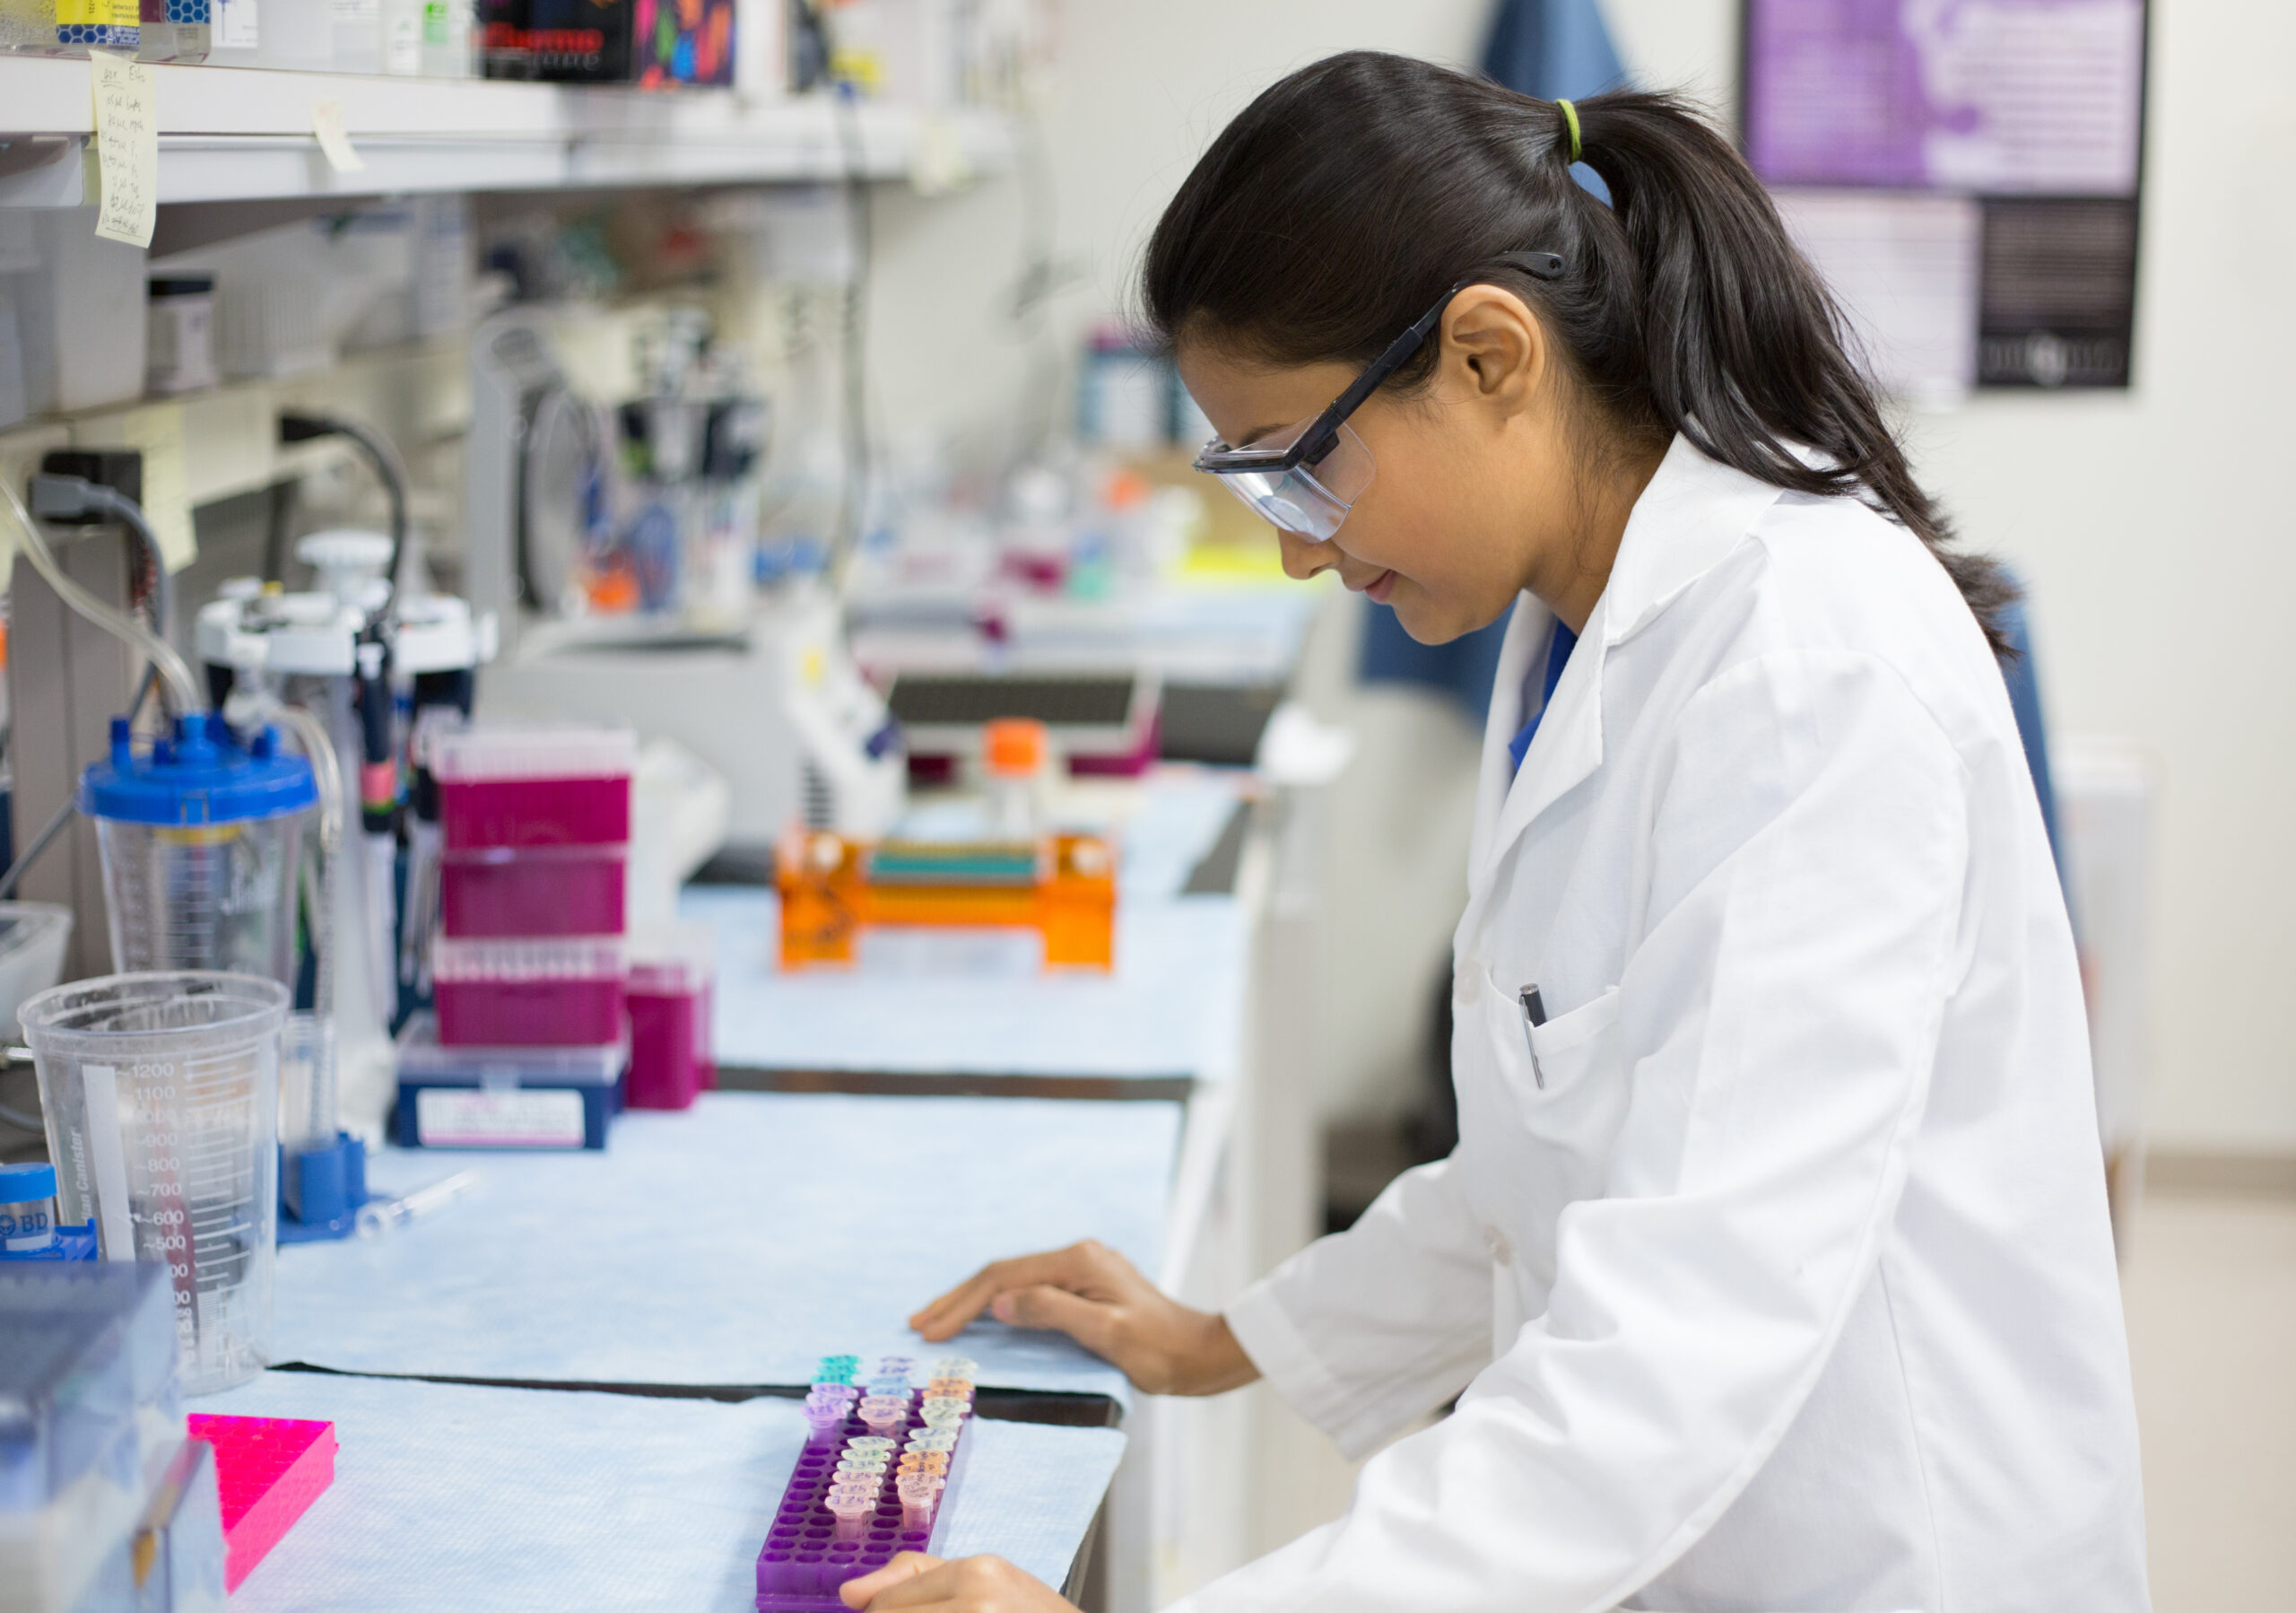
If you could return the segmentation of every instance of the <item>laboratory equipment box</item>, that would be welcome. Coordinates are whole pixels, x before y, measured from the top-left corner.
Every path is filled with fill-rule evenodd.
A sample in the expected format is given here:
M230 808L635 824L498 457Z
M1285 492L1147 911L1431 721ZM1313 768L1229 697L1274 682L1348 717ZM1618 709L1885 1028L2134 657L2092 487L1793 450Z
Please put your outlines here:
M468 938L616 935L625 929L626 847L606 846L496 847L445 852L440 864L439 907L442 932L449 937Z
M177 1365L176 1295L164 1265L120 1262L0 1264L0 1609L62 1613L79 1605L145 1512L152 1487L185 1436Z
M598 1047L622 1040L625 1033L628 953L621 937L460 939L442 937L433 945L433 996L439 1043L454 1047Z
M397 1038L396 1141L404 1147L569 1149L604 1147L608 1122L623 1103L621 1078L630 1051L625 1039L589 1047L468 1047L439 1045L434 1018L421 1013L411 1018Z
M631 783L637 763L637 737L629 729L574 726L483 726L435 734L427 740L428 765L439 787L444 848L450 852L487 848L626 844L631 835Z
M226 1589L234 1591L333 1480L337 1443L332 1422L312 1420L194 1414L188 1420L192 1438L208 1443L214 1449L222 1526L227 1552Z

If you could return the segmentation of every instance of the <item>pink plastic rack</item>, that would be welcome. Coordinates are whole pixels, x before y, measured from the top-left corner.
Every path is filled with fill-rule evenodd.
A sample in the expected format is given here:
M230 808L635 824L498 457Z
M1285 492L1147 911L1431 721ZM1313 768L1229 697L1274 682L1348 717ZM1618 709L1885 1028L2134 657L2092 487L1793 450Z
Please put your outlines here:
M969 1450L970 1383L966 1382L967 1413L960 1421L938 1425L954 1435L939 1471L944 1482L920 1516L914 1502L906 1508L896 1482L902 1447L915 1436L935 1431L926 1421L929 1390L909 1389L889 1418L888 1409L833 1366L834 1358L807 1401L809 1436L756 1564L756 1608L762 1613L846 1613L839 1587L883 1566L900 1552L933 1550L947 1499L959 1482ZM831 1510L838 1469L856 1439L890 1441L892 1455L878 1482L874 1508L860 1516ZM857 1398L839 1407L822 1404L825 1389L850 1386Z
M337 1444L332 1422L195 1414L187 1418L189 1436L213 1445L226 1555L226 1591L234 1591L332 1481Z

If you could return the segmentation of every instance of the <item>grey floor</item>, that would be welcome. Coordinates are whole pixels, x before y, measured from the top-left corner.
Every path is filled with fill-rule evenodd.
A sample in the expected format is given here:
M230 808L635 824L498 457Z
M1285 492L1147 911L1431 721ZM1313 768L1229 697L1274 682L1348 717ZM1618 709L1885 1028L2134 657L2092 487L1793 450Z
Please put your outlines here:
M2152 1593L2156 1613L2251 1613L2296 1608L2296 1197L2155 1190L2149 1194L2134 1220L2124 1286L2144 1457ZM1278 1406L1264 1428L1291 1460L1290 1504L1265 1521L1281 1539L1344 1512L1356 1469Z

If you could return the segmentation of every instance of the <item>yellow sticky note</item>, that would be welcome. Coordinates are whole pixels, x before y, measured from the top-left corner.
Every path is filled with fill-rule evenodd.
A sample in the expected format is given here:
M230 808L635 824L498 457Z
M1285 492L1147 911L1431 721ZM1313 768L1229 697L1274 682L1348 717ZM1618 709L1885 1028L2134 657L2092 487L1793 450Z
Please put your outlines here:
M170 572L180 571L196 559L197 550L187 484L183 410L179 405L168 404L135 409L120 418L121 445L139 451L143 458L143 507L159 538L162 559Z
M158 125L154 79L150 65L101 52L91 52L90 62L100 195L96 236L148 248L155 225L158 186Z
M364 162L351 144L346 129L344 111L341 101L331 97L314 100L312 107L312 125L315 136L331 168L337 173L357 172L364 169Z

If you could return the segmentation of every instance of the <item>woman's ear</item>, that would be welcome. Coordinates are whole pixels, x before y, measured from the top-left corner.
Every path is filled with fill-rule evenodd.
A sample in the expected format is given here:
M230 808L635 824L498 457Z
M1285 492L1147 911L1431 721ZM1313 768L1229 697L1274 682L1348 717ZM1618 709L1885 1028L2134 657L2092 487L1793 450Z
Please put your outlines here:
M1442 367L1454 370L1456 380L1467 395L1511 414L1527 405L1543 378L1549 353L1543 327L1521 298L1496 285L1476 284L1460 291L1446 310L1439 326Z

